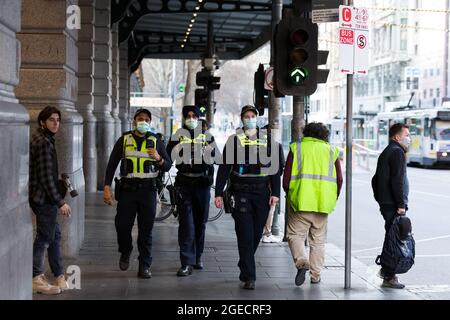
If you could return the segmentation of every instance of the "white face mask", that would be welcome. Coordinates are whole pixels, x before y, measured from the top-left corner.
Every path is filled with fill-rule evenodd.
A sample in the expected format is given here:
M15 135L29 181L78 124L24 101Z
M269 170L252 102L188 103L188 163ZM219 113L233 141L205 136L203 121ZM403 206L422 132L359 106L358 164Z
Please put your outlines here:
M402 144L406 147L408 148L410 146L411 142L411 138L408 136L404 137L400 142Z
M144 134L150 131L150 124L144 121L141 121L136 123L136 128L140 133Z
M191 129L195 129L198 125L198 120L196 119L186 119L185 122L185 124L187 128L193 130Z
M254 118L244 118L243 120L243 124L245 129L255 129L257 125L257 119L256 117Z

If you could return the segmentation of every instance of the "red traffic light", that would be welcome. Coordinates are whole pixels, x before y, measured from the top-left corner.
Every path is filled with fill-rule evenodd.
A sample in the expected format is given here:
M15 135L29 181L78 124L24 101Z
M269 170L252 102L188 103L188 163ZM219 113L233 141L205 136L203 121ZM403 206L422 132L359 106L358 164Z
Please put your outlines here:
M297 29L290 34L290 39L292 44L295 45L304 45L309 40L309 36L307 32L305 30L301 29Z

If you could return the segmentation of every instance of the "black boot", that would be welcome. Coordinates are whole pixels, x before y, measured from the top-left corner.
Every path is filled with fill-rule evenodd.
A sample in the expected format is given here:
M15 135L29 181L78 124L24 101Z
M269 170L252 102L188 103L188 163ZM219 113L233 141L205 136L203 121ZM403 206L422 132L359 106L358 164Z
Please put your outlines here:
M150 272L150 267L146 267L142 264L139 265L138 277L144 279L148 279L152 277L151 270Z
M129 260L131 252L127 252L129 253L121 253L120 259L119 262L119 266L122 271L124 271L128 269L129 267Z
M194 269L198 269L200 270L204 268L204 266L202 261L200 257L196 259L196 264L194 265Z
M182 266L177 272L177 276L187 276L192 274L192 266Z

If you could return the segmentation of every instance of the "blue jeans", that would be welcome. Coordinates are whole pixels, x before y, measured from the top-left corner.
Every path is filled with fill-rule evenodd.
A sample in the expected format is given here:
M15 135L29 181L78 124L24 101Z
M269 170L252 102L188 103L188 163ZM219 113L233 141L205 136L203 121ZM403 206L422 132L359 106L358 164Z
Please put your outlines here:
M64 274L61 255L60 252L60 244L61 236L60 227L57 221L58 209L56 205L49 204L39 205L31 203L31 207L36 216L36 237L33 246L33 277L37 276L44 273L45 257L45 251L47 250L49 263L51 270L55 277L57 277Z

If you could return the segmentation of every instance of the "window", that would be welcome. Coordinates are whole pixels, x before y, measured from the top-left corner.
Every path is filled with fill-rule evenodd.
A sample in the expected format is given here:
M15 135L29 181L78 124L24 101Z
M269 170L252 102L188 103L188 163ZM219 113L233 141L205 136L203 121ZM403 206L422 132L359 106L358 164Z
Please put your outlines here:
M430 98L434 97L433 96L434 91L435 90L431 89L429 91Z
M427 91L425 90L423 90L423 99L426 99L427 97Z
M417 57L418 53L418 46L419 45L415 44L414 49L414 53Z
M436 76L439 76L440 74L440 69L438 68L436 68Z
M430 77L433 77L434 75L434 69L432 68L430 68L430 72L429 73Z
M426 70L425 68L423 77L426 78L427 76L427 68Z
M378 123L378 131L379 135L387 135L388 133L388 128L387 121L385 120L380 120Z
M440 88L436 88L436 97L439 98L440 98Z

